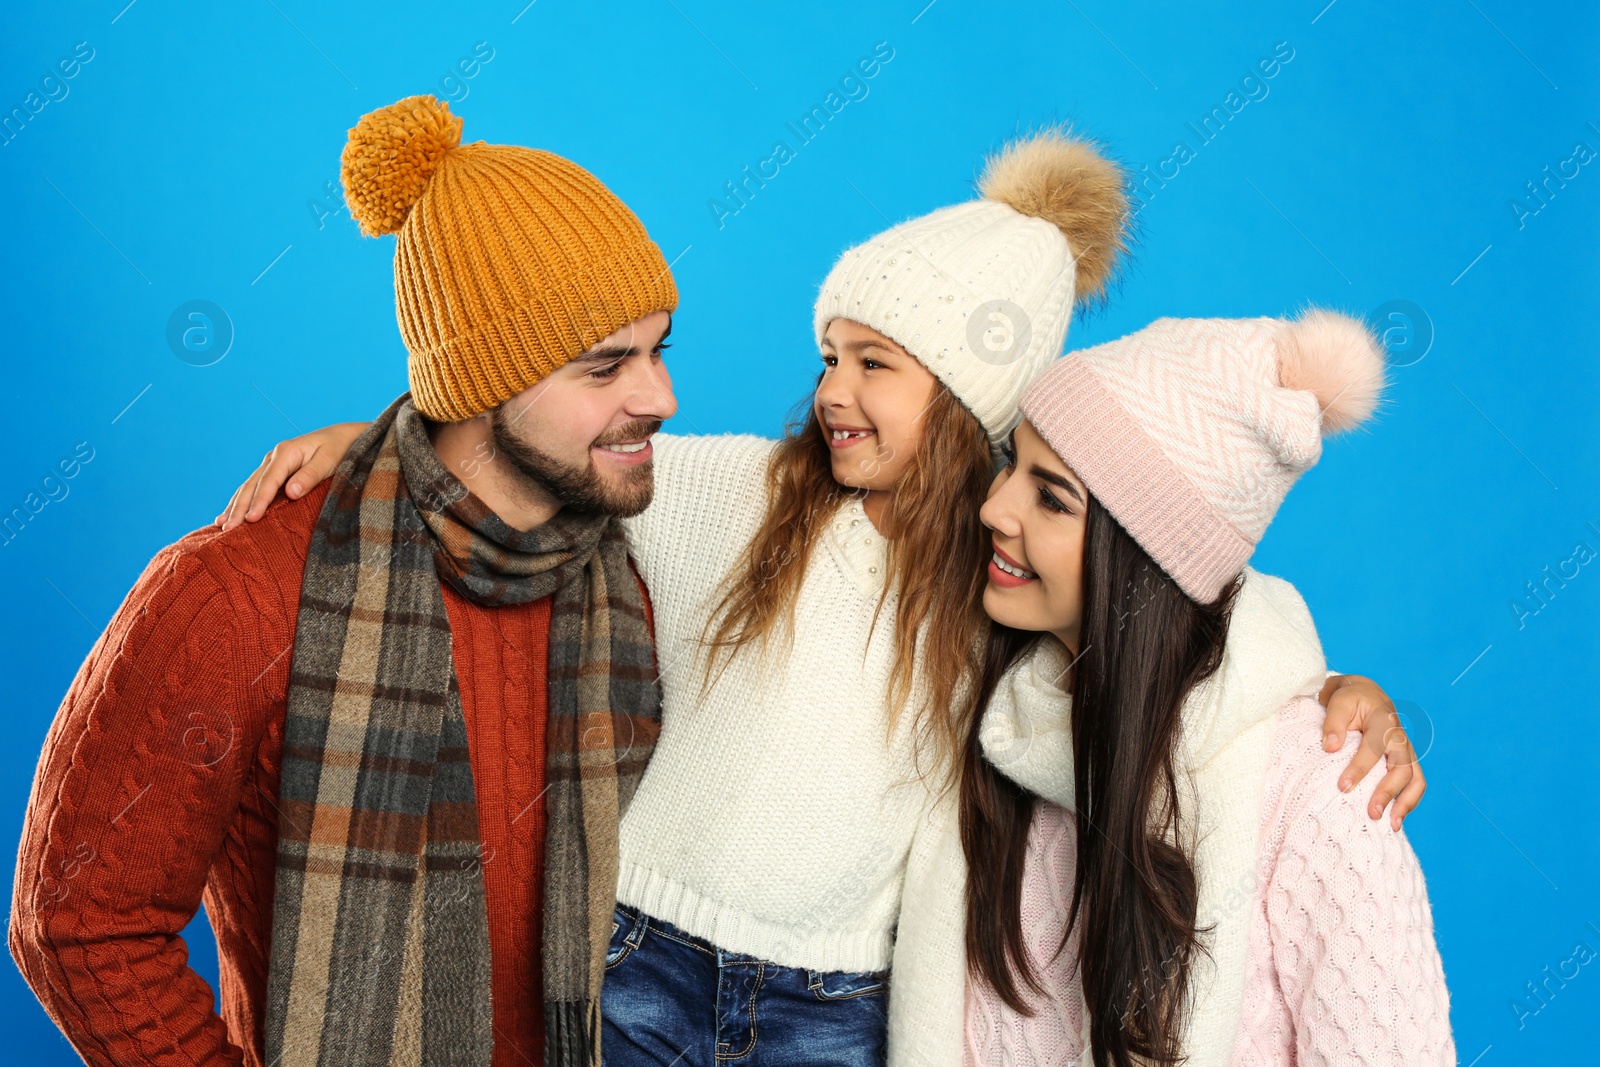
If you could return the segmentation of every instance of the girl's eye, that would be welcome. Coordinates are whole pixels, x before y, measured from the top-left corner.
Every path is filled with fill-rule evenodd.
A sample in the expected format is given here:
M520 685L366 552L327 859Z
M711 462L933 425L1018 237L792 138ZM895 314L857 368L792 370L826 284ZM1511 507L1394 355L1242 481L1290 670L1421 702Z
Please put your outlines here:
M1008 440L1000 445L1000 452L1005 461L1006 468L1011 468L1015 466L1016 462L1016 457L1014 449Z
M834 367L837 363L837 357L832 355L824 354L821 357L823 363L828 367Z
M1047 488L1040 486L1038 491L1041 499L1041 504L1048 509L1063 514L1072 515L1072 511L1050 492Z
M885 366L876 361L869 359L863 361L866 369L881 369Z

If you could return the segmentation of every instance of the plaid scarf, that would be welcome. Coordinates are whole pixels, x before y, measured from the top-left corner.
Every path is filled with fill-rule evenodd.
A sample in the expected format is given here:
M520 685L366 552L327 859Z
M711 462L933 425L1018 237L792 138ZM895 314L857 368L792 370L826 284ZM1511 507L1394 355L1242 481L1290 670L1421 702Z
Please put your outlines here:
M599 1003L618 867L618 825L649 759L659 727L660 698L642 595L616 521L564 511L529 533L511 530L445 470L407 393L395 401L354 444L339 466L313 533L304 574L289 685L280 792L280 827L267 1000L266 1055L273 1067L361 1064L487 1066L493 1050L489 946L474 784L441 578L479 606L512 605L553 596L548 659L547 820L543 954L547 1067L599 1065Z

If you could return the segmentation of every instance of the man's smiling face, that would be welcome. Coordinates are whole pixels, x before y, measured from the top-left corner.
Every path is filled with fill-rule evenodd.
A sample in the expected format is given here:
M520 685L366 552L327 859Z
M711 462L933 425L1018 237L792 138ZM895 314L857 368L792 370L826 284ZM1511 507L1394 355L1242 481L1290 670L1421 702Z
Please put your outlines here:
M654 495L651 437L677 409L671 381L661 355L671 328L670 314L660 310L628 324L490 413L494 451L517 473L535 482L564 506L580 511L625 516L639 514Z

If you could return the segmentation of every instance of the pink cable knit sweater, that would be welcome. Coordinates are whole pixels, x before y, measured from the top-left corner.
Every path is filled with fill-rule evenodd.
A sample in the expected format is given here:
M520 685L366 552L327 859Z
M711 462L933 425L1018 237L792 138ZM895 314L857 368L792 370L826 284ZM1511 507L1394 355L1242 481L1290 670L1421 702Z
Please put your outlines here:
M1448 1016L1448 997L1420 865L1404 835L1366 817L1365 801L1383 765L1348 795L1337 791L1337 778L1360 736L1352 732L1342 753L1322 750L1323 710L1314 699L1291 700L1279 714L1263 801L1243 1010L1230 1067L1319 1067L1323 1065L1452 1065L1455 1057ZM1054 804L1039 800L1031 828L1023 886L1022 914L1029 957L1048 996L1028 999L1036 1014L1020 1017L980 982L968 980L965 1063L971 1067L1064 1067L1082 1054L1083 1009L1076 973L1077 937L1052 961L1063 934L1075 868L1074 816Z

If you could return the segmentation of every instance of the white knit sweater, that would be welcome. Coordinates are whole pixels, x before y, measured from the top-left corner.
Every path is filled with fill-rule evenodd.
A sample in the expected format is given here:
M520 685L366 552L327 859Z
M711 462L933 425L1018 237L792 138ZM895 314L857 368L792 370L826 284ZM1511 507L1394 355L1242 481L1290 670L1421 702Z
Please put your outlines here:
M775 442L748 436L655 437L655 502L626 525L633 556L652 598L664 700L661 732L653 757L621 826L618 899L731 951L816 970L871 971L889 968L910 845L931 804L929 792L913 773L907 715L892 741L886 735L886 688L893 657L893 598L871 629L885 575L885 544L854 497L843 506L813 549L799 596L792 646L741 650L704 691L700 640L723 581L758 527L766 511L765 473Z

